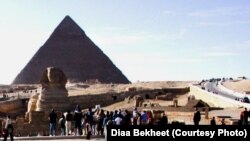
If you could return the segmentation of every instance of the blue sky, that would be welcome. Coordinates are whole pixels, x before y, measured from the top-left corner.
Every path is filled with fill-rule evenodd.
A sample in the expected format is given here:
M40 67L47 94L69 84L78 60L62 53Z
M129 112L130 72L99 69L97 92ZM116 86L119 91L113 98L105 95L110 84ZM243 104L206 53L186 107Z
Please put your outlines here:
M45 0L41 1L25 0L16 0L8 1L0 1L0 64L1 68L0 75L0 84L10 84L16 76L27 63L39 48L43 45L55 28L66 15L70 15L86 33L96 45L98 45L113 62L128 78L131 82L140 81L187 80L199 80L214 77L227 77L250 76L250 66L248 61L250 57L250 0L125 0L73 0L69 1L63 0Z

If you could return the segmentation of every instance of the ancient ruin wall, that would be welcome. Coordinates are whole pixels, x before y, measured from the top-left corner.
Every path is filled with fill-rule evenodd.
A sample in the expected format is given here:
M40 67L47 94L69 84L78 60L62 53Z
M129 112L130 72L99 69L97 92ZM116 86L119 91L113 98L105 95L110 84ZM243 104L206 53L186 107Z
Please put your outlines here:
M156 96L166 94L166 93L181 94L188 93L189 91L189 87L185 87L187 88L176 88L160 89L148 90L134 91L130 92L130 91L118 93L109 93L94 95L93 94L89 95L79 96L75 96L69 97L72 107L73 109L75 105L80 105L83 109L85 108L92 107L98 104L99 105L102 107L113 104L117 102L123 101L126 97L132 97L136 95L139 95L145 98L148 96L151 98L155 98Z
M16 100L12 100L4 101L0 102L0 108L1 106L0 111L2 113L9 113L13 111L18 111L24 108L25 108L25 103L23 103L23 101L19 99L14 99Z
M148 90L134 91L130 92L130 91L118 93L113 93L97 94L74 96L69 97L69 98L71 105L71 109L75 109L75 105L80 105L83 109L85 108L92 107L98 104L102 106L102 107L106 106L122 101L127 97L132 97L136 95L139 95L145 98L147 94L149 98L154 98L159 95L162 95L167 93L180 94L188 93L189 91L189 87L185 88L176 88L162 89ZM11 112L20 111L27 109L27 99L26 101L21 99L17 99L13 100L5 101L0 102L0 112L3 113L7 114ZM115 101L114 97L116 97Z

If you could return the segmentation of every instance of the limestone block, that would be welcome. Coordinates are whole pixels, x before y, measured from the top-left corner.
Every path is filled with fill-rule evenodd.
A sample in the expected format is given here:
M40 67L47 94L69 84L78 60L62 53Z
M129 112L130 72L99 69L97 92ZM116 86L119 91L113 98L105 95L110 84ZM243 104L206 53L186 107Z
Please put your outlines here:
M40 125L38 124L45 121L44 116L45 118L45 112L41 111L31 111L29 114L29 123L31 124L36 123L34 124Z
M135 97L134 95L135 107L142 107L143 102L144 100L142 96L138 95L136 95Z
M28 103L28 111L27 109L28 112L35 111L36 107L36 105L39 94L34 94L36 95L33 95L30 99Z

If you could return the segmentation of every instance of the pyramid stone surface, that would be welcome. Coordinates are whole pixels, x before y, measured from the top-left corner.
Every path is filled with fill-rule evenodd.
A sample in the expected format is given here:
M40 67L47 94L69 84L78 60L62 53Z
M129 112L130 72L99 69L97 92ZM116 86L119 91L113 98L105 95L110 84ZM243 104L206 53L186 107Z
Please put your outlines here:
M64 71L70 82L84 82L97 79L99 81L103 83L129 83L129 81L123 74L112 62L90 39L80 27L67 15L63 20L57 27L46 42L36 53L24 68L17 76L12 84L38 84L44 70L48 67L53 66L61 68Z

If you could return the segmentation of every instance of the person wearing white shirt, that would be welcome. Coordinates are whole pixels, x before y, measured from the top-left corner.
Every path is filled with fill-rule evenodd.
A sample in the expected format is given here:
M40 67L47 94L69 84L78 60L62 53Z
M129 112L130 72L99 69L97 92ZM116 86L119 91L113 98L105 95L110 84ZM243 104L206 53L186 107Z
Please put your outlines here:
M119 116L115 118L115 124L117 125L121 125L122 120L121 116Z
M2 141L6 141L8 136L10 135L10 137L11 141L13 141L13 128L12 121L10 117L10 115L8 115L6 120L5 123L5 132L6 132L4 136L4 140Z

